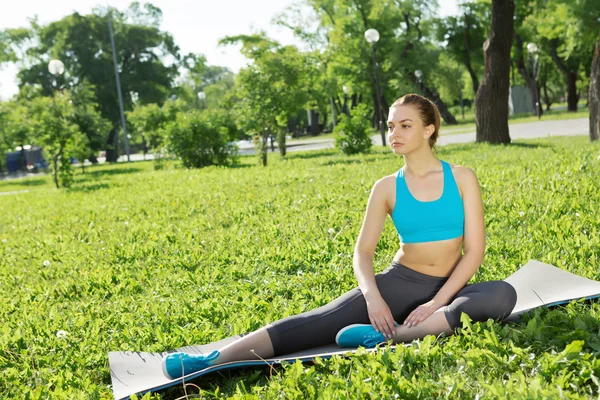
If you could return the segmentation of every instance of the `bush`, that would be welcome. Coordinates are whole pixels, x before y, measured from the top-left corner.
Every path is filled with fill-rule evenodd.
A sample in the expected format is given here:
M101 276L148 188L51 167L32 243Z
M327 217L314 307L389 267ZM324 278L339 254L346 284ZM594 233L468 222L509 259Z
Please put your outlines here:
M351 111L351 117L343 114L340 122L334 130L335 138L335 146L341 150L344 154L349 155L360 153L368 153L372 145L369 123L369 110L365 104L360 104Z
M179 113L175 121L167 125L167 142L166 147L169 152L181 159L184 167L189 168L199 168L213 165L226 166L237 164L238 158L236 145L229 142L228 129L213 122L197 111L186 113Z

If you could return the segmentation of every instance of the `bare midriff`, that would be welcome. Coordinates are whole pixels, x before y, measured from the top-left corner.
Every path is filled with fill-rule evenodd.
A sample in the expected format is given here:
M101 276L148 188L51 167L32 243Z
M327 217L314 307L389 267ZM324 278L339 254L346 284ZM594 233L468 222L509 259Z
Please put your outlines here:
M462 249L463 235L456 238L432 242L401 244L401 247L393 258L393 261L424 274L440 277L448 277L452 272L462 258Z

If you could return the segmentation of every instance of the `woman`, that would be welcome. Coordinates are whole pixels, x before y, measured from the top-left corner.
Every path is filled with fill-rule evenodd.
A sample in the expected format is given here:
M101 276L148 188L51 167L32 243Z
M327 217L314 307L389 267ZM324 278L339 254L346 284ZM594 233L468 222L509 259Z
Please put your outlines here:
M516 292L511 285L503 281L492 281L466 285L483 261L485 249L485 231L482 201L478 181L472 169L450 164L435 157L432 150L439 135L440 117L437 107L430 100L415 94L406 94L390 107L388 122L388 139L393 153L404 156L404 166L398 172L378 180L373 186L354 252L353 265L359 286L324 306L271 323L208 355L173 353L164 358L162 363L164 375L174 379L213 365L234 361L273 357L335 342L344 347L372 347L387 340L405 342L431 334L452 333L461 326L460 316L463 311L474 321L484 321L490 318L501 320L510 315L516 302ZM401 245L390 267L374 275L373 257L388 213L399 234Z

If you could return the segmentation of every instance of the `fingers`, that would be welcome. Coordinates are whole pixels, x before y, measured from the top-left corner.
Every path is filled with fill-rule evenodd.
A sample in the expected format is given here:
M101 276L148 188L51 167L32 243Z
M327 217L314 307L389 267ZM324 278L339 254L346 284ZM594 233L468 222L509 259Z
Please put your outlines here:
M409 326L414 326L428 318L431 313L430 313L426 310L421 310L418 308L412 312L404 321L404 325Z
M395 333L394 322L392 315L391 314L371 319L371 323L377 332L383 333L386 339L391 339Z
M392 339L395 333L395 329L394 325L395 325L393 317L389 311L386 315L385 321L385 325L386 333L388 339Z

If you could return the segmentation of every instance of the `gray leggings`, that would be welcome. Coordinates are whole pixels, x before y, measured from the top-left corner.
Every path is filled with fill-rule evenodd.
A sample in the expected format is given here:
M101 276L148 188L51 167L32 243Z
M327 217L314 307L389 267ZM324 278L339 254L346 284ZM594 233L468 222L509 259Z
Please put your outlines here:
M273 345L276 356L287 354L323 345L335 343L335 336L340 329L348 325L358 323L370 324L366 303L361 291L358 287L349 291L327 304L313 310L281 319L267 326L267 330ZM418 272L394 261L391 266L374 276L380 293L390 309L395 321L401 324L406 317L418 306L432 299L449 278L432 276ZM489 281L465 285L444 309L444 313L450 326L453 330L462 326L460 317L463 311L474 321L485 321L490 318L500 321L510 315L516 303L517 295L515 289L509 284L503 281Z

